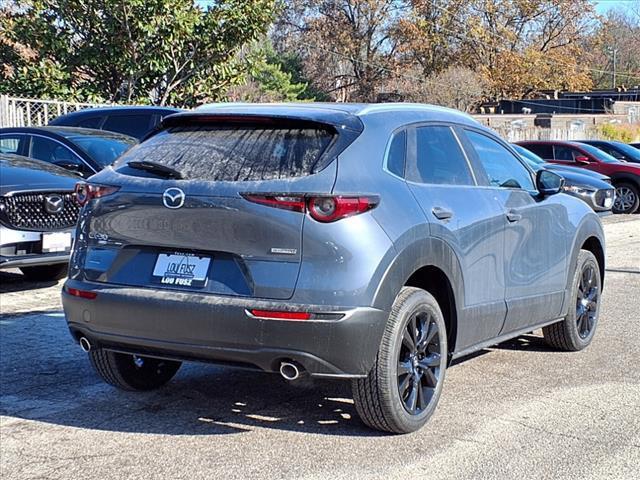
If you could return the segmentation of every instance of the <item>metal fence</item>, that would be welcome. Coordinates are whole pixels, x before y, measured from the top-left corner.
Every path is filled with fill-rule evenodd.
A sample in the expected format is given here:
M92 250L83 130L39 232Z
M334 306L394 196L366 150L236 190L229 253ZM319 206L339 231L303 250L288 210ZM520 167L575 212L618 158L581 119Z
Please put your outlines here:
M596 139L600 138L599 131L595 128L560 128L556 127L548 128L535 127L523 128L501 127L492 127L498 134L510 142L533 140L556 140L560 141Z
M110 104L82 103L48 100L43 100L13 97L5 95L0 95L0 127L42 126L58 116L71 112L83 109L104 106L108 106Z

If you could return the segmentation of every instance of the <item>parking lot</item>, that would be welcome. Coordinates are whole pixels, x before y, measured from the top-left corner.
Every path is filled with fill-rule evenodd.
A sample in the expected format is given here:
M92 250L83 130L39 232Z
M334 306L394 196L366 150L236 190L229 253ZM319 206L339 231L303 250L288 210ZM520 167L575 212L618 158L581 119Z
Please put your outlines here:
M185 365L168 387L152 393L124 393L102 383L91 369L85 354L73 343L67 331L59 300L60 283L26 284L17 272L0 272L1 291L0 352L1 393L0 462L2 479L48 478L120 479L125 478L308 478L427 478L450 479L489 478L637 478L640 461L640 346L638 304L640 293L640 215L605 217L607 240L607 272L599 328L592 346L580 353L560 353L546 348L538 332L501 344L455 363L448 371L443 395L435 416L424 429L412 435L394 436L368 430L357 417L347 384L327 382L288 384L278 376L198 364Z

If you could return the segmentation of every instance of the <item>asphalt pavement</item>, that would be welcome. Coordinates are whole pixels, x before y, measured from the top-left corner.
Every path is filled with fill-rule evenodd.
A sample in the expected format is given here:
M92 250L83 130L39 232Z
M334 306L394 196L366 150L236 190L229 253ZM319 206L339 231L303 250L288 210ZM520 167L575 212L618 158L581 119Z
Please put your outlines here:
M640 215L606 217L607 271L600 321L592 346L577 354L553 351L544 345L538 332L489 348L454 364L448 370L438 411L424 429L411 435L395 436L369 430L358 420L347 383L327 382L288 384L278 376L198 364L184 365L173 382L154 393L124 393L102 383L92 371L85 354L71 341L59 304L60 283L27 284L17 272L0 273L0 477L8 479L250 479L408 479L554 478L567 479L638 479L640 468L640 347L638 303L640 299Z

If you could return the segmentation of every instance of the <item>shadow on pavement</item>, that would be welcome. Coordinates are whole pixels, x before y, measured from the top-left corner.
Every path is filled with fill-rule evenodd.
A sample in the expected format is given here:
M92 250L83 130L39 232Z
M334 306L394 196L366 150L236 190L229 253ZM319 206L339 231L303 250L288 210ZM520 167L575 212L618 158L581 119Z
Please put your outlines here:
M164 388L151 392L123 392L103 383L92 370L86 355L71 339L62 312L6 317L0 320L0 375L2 379L0 413L6 417L4 424L21 418L58 425L97 430L175 435L213 435L241 433L258 427L310 433L351 436L380 436L385 434L367 428L359 419L354 407L348 382L309 380L289 384L278 375L244 370L227 369L205 364L184 364L174 379ZM527 335L492 348L519 350L548 351L541 338ZM454 366L492 351L485 349L453 362Z
M163 388L153 392L123 392L103 383L92 370L86 356L71 339L62 313L10 317L0 320L0 374L2 378L0 413L5 416L4 425L19 418L86 429L174 435L213 435L239 433L261 427L322 434L357 436L376 436L384 434L368 429L359 420L352 401L349 382L303 381L299 384L288 383L276 375L250 371L218 368L210 365L184 364L173 381Z
M30 290L46 288L54 286L60 281L58 280L44 281L32 281L28 280L17 270L13 271L0 271L0 293L5 293L18 292Z

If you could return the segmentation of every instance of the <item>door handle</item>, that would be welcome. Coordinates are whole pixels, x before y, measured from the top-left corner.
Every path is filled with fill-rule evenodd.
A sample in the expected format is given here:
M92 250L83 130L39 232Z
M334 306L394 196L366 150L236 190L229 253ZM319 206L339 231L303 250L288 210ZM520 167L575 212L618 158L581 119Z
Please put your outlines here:
M434 207L432 210L433 215L437 218L441 220L445 220L449 219L453 216L453 212L452 211L445 208L439 207Z
M522 214L519 213L515 210L509 210L506 214L507 218L509 222L516 222L522 219Z

